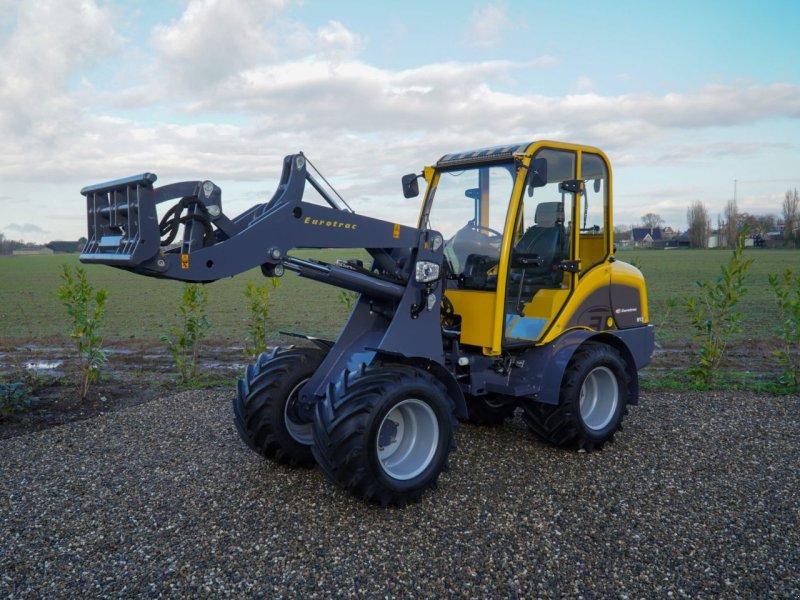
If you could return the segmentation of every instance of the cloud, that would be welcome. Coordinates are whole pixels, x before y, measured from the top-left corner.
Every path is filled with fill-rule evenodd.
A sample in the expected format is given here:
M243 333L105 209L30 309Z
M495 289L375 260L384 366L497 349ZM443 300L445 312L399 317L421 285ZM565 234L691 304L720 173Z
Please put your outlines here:
M158 65L170 82L197 87L212 85L231 74L276 55L276 50L266 34L265 22L283 9L286 4L286 0L245 0L238 2L228 2L224 0L190 0L185 10L178 19L166 25L158 25L153 29L151 41L160 58Z
M745 142L716 142L669 145L659 157L659 162L673 162L677 163L695 161L700 157L717 160L726 157L737 157L757 156L769 151L791 152L796 149L792 144L779 142L759 142L752 139Z
M81 68L100 62L118 47L120 39L113 26L113 15L109 9L89 0L66 0L62 2L30 2L16 3L15 26L4 39L0 38L0 118L0 136L5 140L0 155L4 164L23 170L26 165L25 149L36 148L42 152L59 153L71 137L80 134L83 110L69 90L70 80Z
M16 224L18 223L12 223L7 226L3 229L6 231L25 234L34 234L47 233L47 231L39 226L34 224L28 223Z
M575 86L576 90L580 93L588 92L593 90L594 86L592 79L585 75L579 77L576 82Z
M517 28L507 13L508 9L504 2L494 2L474 9L469 22L469 43L485 47L490 47L496 45L504 35Z
M317 47L323 57L333 61L339 60L357 55L365 47L366 43L363 37L351 31L338 21L329 21L326 25L319 27L316 31L315 37L317 42Z

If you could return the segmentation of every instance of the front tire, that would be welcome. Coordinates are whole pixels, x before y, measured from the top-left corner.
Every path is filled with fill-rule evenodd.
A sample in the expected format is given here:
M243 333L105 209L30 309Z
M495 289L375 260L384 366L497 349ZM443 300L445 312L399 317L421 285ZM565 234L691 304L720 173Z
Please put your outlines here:
M314 465L314 460L310 446L313 442L311 414L304 418L297 401L299 392L316 370L325 356L321 350L310 348L295 348L291 349L276 349L271 354L262 353L256 363L247 367L244 378L238 381L237 393L233 400L234 422L242 440L259 455L293 467Z
M442 470L446 468L448 456L454 447L455 407L442 384L427 371L403 365L390 365L367 368L358 373L347 373L341 386L332 387L324 400L318 403L313 427L314 437L313 453L322 472L328 480L359 498L383 505L402 505L419 500L426 489L434 487Z
M588 451L598 450L612 440L616 432L620 429L630 395L630 380L624 359L615 348L601 344L589 344L576 351L568 365L562 380L559 404L555 406L531 402L525 404L523 418L530 430L540 439L563 448Z

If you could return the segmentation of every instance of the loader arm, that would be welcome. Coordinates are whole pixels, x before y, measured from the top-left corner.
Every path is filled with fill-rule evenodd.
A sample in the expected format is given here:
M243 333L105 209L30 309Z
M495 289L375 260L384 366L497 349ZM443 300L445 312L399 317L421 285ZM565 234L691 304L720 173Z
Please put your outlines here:
M304 261L295 261L286 255L292 248L366 248L375 259L384 277L403 282L409 276L386 251L404 249L408 252L420 247L420 239L431 237L429 232L357 214L326 188L324 180L310 165L302 153L285 157L279 187L270 201L253 207L231 220L222 212L221 189L210 181L190 181L155 188L156 175L149 173L86 187L80 191L87 198L88 240L79 259L85 263L106 264L148 276L195 282L208 282L235 275L261 265L268 271L284 266L301 274L360 292L375 288L376 293L395 296L401 290L375 282L365 290L351 269L345 274L331 264L325 267L326 273ZM302 201L306 183L311 184L330 205L322 206ZM159 223L156 206L169 201L175 203ZM183 237L176 242L175 235L182 225ZM332 272L342 275L340 280Z
M281 274L285 268L303 276L362 294L336 343L302 392L301 401L308 412L315 398L323 397L327 386L340 380L341 375L384 357L442 365L445 360L440 328L441 270L444 243L439 232L411 227L355 214L300 153L285 157L279 188L267 203L256 205L233 219L226 217L221 208L221 189L210 181L190 181L154 188L156 176L149 173L87 187L80 191L87 198L88 240L79 259L84 263L109 265L146 276L204 283L232 276L260 266L265 275ZM293 248L365 248L375 260L369 269L353 261L334 264L288 256ZM328 207L302 201L308 183L326 200ZM159 222L156 206L169 200L174 203ZM463 398L448 374L448 380L458 398L459 414L463 414Z

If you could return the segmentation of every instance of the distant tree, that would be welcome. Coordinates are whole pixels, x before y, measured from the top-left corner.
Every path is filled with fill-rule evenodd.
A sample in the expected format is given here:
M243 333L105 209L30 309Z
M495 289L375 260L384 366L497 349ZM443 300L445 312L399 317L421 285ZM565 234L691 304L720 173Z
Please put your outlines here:
M798 211L800 210L800 196L796 188L793 190L787 190L783 204L782 209L784 224L784 240L789 241L794 241L797 239L796 232L800 223Z
M703 248L707 247L707 243L709 230L709 218L707 210L701 201L697 200L690 203L687 212L688 237L693 248Z
M631 239L632 229L630 226L624 225L614 225L614 239L620 241L629 240Z
M12 254L15 249L23 245L23 243L18 241L12 240L5 238L4 234L0 233L0 255L8 255Z
M746 212L742 212L737 215L737 221L739 230L740 229L746 226L751 234L758 233L760 232L759 224L756 216Z
M717 247L723 248L727 246L727 224L725 220L718 213L717 218Z
M733 200L729 200L726 206L724 214L725 216L725 224L727 245L732 248L735 248L737 243L739 227L739 218L737 203L735 199Z
M656 228L662 227L665 223L664 219L659 215L655 213L647 213L641 217L641 219L643 226L651 229Z
M776 229L776 219L774 215L756 215L757 226L759 231L764 234Z

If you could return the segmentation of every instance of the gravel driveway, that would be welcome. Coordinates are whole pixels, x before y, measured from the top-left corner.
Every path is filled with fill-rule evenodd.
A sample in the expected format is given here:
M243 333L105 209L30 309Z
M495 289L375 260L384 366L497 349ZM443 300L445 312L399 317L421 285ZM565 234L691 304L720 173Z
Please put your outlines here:
M0 442L0 597L235 596L535 597L796 596L800 593L800 470L798 466L800 398L749 397L741 393L648 393L631 412L616 443L599 453L577 455L533 442L519 418L501 428L460 427L450 469L440 480L440 488L406 509L383 509L363 504L327 484L316 470L293 470L262 461L239 441L232 423L227 393L187 392L116 413Z

